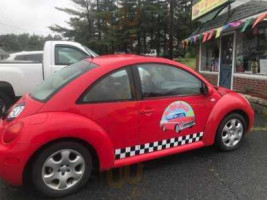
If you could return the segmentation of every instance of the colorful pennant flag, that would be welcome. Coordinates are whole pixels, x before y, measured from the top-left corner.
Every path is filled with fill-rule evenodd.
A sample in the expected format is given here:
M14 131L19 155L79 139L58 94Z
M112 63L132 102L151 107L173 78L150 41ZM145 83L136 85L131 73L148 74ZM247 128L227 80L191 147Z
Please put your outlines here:
M199 34L199 38L198 36L199 42L201 42L203 38L203 34Z
M190 40L190 44L193 45L194 43L194 37L191 37Z
M229 23L229 26L236 28L240 26L242 23L241 21L235 21L237 22L233 22Z
M214 37L219 38L220 36L222 31L222 27L218 28L216 30L216 36Z
M241 30L241 32L245 32L247 28L251 25L254 20L254 18L250 18L246 20Z
M209 32L205 32L207 33L203 33L203 38L202 43L206 42L209 34Z
M208 35L207 41L211 39L212 39L212 38L214 34L215 30L214 29L209 32L209 37Z
M188 47L189 42L187 38L185 41L186 47Z
M185 49L186 48L186 44L184 39L182 42L182 48Z
M230 27L230 25L228 24L223 26L221 31L223 31Z
M194 38L194 43L197 43L198 35L195 35Z
M263 20L265 20L263 19L267 17L267 13L264 13L260 15L254 23L252 27L252 29L256 27L254 26L256 26Z

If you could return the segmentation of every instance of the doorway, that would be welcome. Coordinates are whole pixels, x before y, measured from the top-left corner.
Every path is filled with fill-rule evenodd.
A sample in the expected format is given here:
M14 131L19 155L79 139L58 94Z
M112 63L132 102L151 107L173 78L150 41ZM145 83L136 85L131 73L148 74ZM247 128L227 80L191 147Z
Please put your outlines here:
M232 78L233 74L234 58L234 46L235 34L233 33L225 35L224 34L221 38L221 53L220 58L221 56L220 63L220 69L219 82L219 86L230 89L232 89L232 83L233 79Z

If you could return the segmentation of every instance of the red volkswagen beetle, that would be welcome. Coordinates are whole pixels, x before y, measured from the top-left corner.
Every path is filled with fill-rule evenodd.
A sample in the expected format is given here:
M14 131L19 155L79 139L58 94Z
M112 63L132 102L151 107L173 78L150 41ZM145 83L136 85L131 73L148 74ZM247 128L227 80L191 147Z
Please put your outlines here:
M159 58L128 55L117 55L87 59L63 69L42 83L33 93L24 95L0 121L0 177L5 181L16 186L21 186L29 177L36 190L44 195L52 197L58 197L73 193L85 185L92 173L92 169L96 168L101 171L132 164L169 155L216 144L221 150L228 151L237 149L241 144L246 134L252 126L254 114L247 100L235 92L221 88L215 88L197 73L183 65L170 60ZM189 125L177 132L174 128L164 132L161 125L168 122L168 116L174 116L176 113L183 113L184 118L193 119Z

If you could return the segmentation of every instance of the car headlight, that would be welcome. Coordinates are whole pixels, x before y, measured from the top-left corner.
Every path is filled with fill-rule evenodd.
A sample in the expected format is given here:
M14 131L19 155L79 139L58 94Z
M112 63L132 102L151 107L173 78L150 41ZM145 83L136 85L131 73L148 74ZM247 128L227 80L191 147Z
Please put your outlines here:
M20 103L20 104L14 106L14 107L10 112L7 117L7 120L10 121L14 119L19 116L24 109L25 108L25 104L24 103Z

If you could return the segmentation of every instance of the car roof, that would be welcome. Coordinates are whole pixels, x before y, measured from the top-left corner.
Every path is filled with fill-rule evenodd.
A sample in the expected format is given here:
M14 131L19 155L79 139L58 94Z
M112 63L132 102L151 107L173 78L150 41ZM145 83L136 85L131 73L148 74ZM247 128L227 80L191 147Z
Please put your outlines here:
M121 55L106 55L93 58L89 58L85 59L89 62L92 62L100 66L108 65L109 66L116 64L118 65L126 63L131 64L139 62L159 62L166 63L166 61L170 61L170 60L162 58L146 56L142 56L130 54L125 54Z
M194 70L190 68L185 65L172 60L167 59L158 57L146 56L142 56L130 54L124 54L122 55L106 55L93 58L88 58L84 59L88 62L91 62L99 66L101 67L99 68L105 67L103 68L115 69L120 67L134 65L140 63L161 63L165 65L170 65L178 67L192 73L193 75L197 77L205 83L209 85L210 83Z

